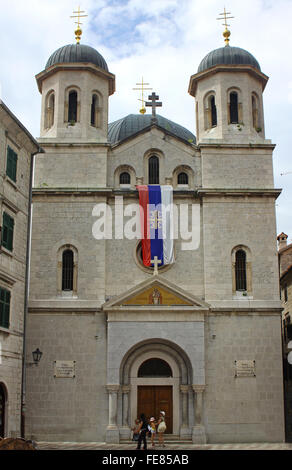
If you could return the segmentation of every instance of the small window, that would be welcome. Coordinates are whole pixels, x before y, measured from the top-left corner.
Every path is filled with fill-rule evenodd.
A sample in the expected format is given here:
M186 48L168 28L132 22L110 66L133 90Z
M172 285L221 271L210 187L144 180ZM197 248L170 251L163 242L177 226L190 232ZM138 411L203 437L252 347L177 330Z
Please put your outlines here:
M10 307L10 298L11 296L9 291L5 289L0 287L0 326L4 328L9 328Z
M69 249L63 252L62 259L62 291L73 291L73 280L74 260L73 251Z
M230 123L238 123L238 94L235 92L231 92L230 95Z
M74 90L69 92L69 98L68 117L68 122L77 122L77 92Z
M9 146L7 146L7 157L6 174L12 181L16 182L17 170L17 161L18 157L16 152Z
M287 302L288 300L288 290L287 286L288 285L284 286L284 301Z
M92 95L91 112L91 125L95 127L98 127L99 125L98 119L99 117L98 112L99 114L99 106L97 93Z
M188 177L187 173L183 172L182 172L178 174L177 180L177 184L188 185Z
M138 377L172 377L172 371L170 367L167 362L161 359L156 358L152 358L143 362L138 371Z
M236 287L236 291L246 291L247 286L246 277L246 254L244 250L239 250L236 252L235 261L235 265Z
M3 214L2 235L2 241L1 243L3 247L10 251L13 251L13 244L14 224L14 219L4 212Z
M54 92L50 92L47 97L47 100L45 113L45 128L48 129L52 127L54 123L54 119L55 101L55 97Z
M120 175L120 184L125 184L129 185L130 183L130 174L127 172L122 172Z
M210 98L211 117L211 127L213 127L217 126L217 113L215 101L215 96L212 95Z
M151 156L149 159L148 163L149 179L149 184L159 184L159 160L157 156Z

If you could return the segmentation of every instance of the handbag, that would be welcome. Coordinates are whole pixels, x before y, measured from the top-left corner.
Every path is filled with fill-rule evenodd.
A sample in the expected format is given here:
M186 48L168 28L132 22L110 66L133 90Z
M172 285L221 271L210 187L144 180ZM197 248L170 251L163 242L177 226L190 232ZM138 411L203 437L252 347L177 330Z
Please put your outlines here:
M166 428L166 425L164 421L162 421L158 426L158 427L157 431L160 432L165 432Z

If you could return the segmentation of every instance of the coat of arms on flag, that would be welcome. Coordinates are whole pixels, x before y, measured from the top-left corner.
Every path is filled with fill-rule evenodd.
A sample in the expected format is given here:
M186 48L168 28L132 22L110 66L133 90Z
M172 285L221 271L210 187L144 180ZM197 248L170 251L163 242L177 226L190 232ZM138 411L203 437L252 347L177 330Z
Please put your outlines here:
M153 265L156 256L158 266L167 265L174 262L174 256L173 241L174 235L173 222L173 188L169 185L141 185L137 187L139 194L140 215L141 225L142 253L143 264L148 267Z

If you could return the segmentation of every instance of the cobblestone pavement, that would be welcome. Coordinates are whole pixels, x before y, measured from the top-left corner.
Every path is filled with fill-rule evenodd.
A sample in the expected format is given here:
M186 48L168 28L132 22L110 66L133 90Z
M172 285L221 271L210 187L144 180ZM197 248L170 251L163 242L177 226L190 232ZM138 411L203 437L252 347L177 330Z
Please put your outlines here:
M148 446L148 450L154 451L159 450L165 451L170 450L262 450L292 450L292 443L256 443L216 444L207 444L203 445L195 444L173 444L169 443L163 448L156 446L153 448ZM50 442L38 441L36 444L38 450L114 450L135 450L137 444L110 444L99 442Z

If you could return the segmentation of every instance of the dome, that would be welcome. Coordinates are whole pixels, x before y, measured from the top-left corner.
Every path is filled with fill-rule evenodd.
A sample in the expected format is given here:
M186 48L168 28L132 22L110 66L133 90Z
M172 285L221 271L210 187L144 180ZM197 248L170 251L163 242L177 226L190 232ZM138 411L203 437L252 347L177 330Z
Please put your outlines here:
M198 68L198 73L206 70L214 66L219 65L250 65L256 68L260 71L260 66L256 59L247 51L238 47L233 47L228 45L223 47L219 48L208 53L201 62Z
M151 122L152 114L131 114L108 125L108 136L109 140L112 144L117 143L125 139L150 126ZM172 134L190 143L196 143L196 137L189 131L185 128L162 116L156 114L157 120L157 125Z
M51 66L56 64L69 63L90 63L95 65L103 69L108 72L108 68L106 62L102 56L93 48L89 46L82 44L78 44L74 44L66 45L56 50L50 57L47 62L45 69L49 68Z

